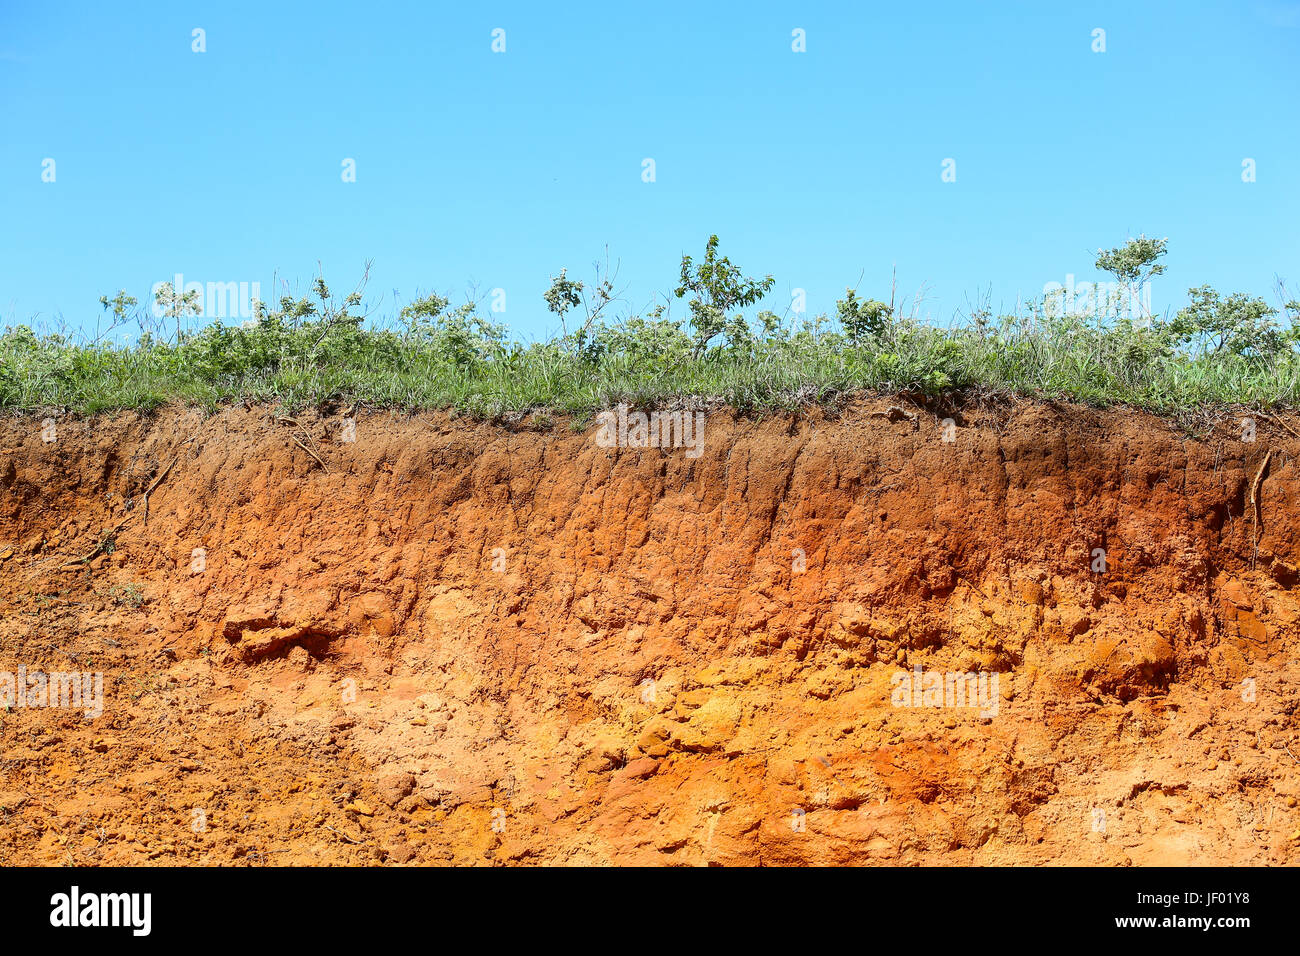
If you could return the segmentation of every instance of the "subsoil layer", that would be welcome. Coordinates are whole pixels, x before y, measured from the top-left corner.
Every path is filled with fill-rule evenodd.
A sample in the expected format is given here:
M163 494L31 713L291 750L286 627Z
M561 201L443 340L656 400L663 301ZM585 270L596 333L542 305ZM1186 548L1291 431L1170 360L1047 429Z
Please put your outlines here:
M1232 415L1194 436L1153 415L1025 401L942 413L869 398L831 419L821 411L761 418L709 413L698 458L674 448L600 447L595 428L529 419L510 427L435 414L310 412L288 420L267 406L77 417L9 417L0 422L0 674L103 673L102 712L12 704L0 710L0 864L1232 864L1288 864L1300 846L1300 663L1300 425L1259 415L1254 436ZM975 707L898 692L903 675L983 674L996 693Z

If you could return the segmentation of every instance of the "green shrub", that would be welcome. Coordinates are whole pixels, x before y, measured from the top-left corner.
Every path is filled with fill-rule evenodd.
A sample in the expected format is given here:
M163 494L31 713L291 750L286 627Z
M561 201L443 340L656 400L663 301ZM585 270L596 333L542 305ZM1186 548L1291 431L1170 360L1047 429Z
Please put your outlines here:
M771 274L760 280L744 277L738 267L733 266L727 257L719 257L717 253L719 242L717 235L712 235L707 243L704 257L697 265L689 255L683 256L680 268L680 282L675 292L677 299L692 295L688 302L694 339L693 355L698 358L713 338L725 331L728 343L734 347L746 343L750 338L749 331L742 314L731 311L753 305L770 291L775 281Z

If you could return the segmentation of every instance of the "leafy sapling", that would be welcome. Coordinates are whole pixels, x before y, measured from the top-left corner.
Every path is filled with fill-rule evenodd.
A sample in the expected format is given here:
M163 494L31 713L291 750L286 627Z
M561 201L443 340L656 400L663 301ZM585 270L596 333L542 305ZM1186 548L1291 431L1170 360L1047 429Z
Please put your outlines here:
M127 294L124 290L120 290L111 300L105 295L100 297L99 301L104 312L111 312L112 320L108 328L100 333L97 321L97 333L94 342L99 342L106 335L110 334L117 328L125 324L138 302L136 298Z
M869 338L877 337L884 331L892 314L892 308L879 300L858 301L854 289L847 289L845 298L837 302L837 311L840 322L851 342L855 345L860 345Z
M200 315L202 311L202 303L198 289L193 289L179 293L170 282L164 282L154 292L155 302L159 307L163 317L175 319L176 328L176 345L180 346L182 339L182 323L187 317Z
M585 351L592 328L610 304L620 298L614 288L618 270L617 263L611 272L607 250L604 262L596 261L594 265L595 277L590 287L580 281L572 280L567 277L567 269L561 269L559 275L552 277L552 284L543 296L548 310L559 317L561 324L561 334L564 347ZM583 325L571 337L568 331L566 314L579 306L583 307L584 317Z
M1140 304L1142 289L1151 278L1164 274L1166 267L1159 260L1166 255L1168 238L1155 239L1141 236L1135 239L1131 238L1122 246L1107 250L1099 249L1094 267L1114 275L1124 293L1137 298ZM1099 311L1099 328L1102 315Z
M693 357L698 358L717 335L726 331L729 340L734 342L745 339L740 328L745 319L737 313L728 323L728 312L755 304L772 289L775 280L771 274L760 280L747 277L725 257L717 256L719 238L714 234L708 241L704 257L697 265L689 254L682 257L680 271L680 282L675 292L676 298L685 298L689 293L693 296L688 302L694 339Z

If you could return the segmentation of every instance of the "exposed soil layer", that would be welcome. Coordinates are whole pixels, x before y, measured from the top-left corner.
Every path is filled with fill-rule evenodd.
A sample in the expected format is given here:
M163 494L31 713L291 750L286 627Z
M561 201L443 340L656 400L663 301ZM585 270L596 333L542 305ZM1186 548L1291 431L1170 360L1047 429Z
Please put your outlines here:
M1152 416L1027 402L940 416L871 399L832 421L819 412L757 420L710 413L698 458L679 449L600 447L594 425L508 428L438 415L308 414L286 423L262 407L59 419L7 418L0 429L0 672L103 672L103 711L15 706L0 712L0 864L610 863L645 864L1275 864L1293 861L1300 843L1300 663L1299 426L1260 416L1252 443L1234 418L1195 438ZM899 706L900 674L996 674L996 694L979 706Z

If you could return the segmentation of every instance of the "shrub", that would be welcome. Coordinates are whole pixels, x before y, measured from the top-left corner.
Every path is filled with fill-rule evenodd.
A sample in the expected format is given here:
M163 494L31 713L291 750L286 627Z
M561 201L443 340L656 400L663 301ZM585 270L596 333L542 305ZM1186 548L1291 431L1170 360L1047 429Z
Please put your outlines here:
M891 307L882 302L873 299L863 302L857 300L855 290L847 288L845 298L837 302L837 313L841 324L849 338L855 345L862 344L867 338L880 336L892 314Z
M775 281L771 274L760 280L744 277L739 268L733 265L728 258L718 256L718 235L712 235L707 243L704 257L697 265L689 255L683 256L680 268L680 282L674 293L679 299L691 294L688 304L694 336L693 354L697 358L718 334L726 332L728 341L734 345L748 340L748 329L742 314L728 315L732 310L753 305L770 291Z
M1225 298L1206 284L1189 290L1191 304L1179 311L1170 328L1180 345L1191 344L1196 351L1221 353L1263 360L1273 358L1296 341L1293 330L1283 330L1269 320L1278 313L1262 299L1242 293L1234 293Z

